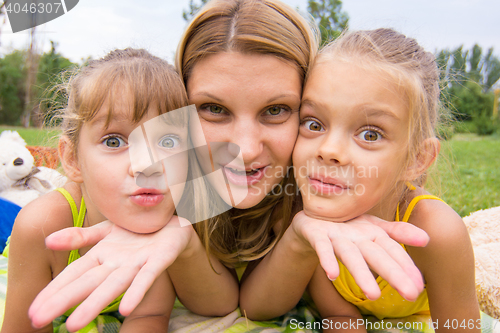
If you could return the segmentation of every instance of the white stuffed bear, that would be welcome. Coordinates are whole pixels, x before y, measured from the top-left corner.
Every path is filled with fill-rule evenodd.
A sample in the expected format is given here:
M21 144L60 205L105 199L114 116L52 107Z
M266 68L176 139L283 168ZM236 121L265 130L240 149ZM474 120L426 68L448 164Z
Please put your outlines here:
M0 197L10 201L22 207L43 194L65 184L67 179L55 170L44 167L34 167L34 159L30 152L26 147L26 143L18 133L14 131L5 131L0 134Z

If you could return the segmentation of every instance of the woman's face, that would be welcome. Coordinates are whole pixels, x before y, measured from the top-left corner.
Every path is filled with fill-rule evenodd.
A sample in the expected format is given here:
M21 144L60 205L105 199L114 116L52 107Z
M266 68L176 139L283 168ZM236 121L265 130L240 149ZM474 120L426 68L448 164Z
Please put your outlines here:
M241 203L236 202L235 207L245 209L257 205L284 177L291 162L292 151L297 137L299 122L299 112L302 84L298 71L294 64L271 55L245 54L234 52L226 52L208 56L197 62L187 82L187 90L190 103L196 105L204 135L212 150L213 162L212 169L222 168L232 192L238 188L245 191L248 186L248 194ZM214 145L209 142L228 142L236 144L239 148L243 159L242 163L223 163L217 156L227 156L228 149L235 157L238 152L232 145ZM226 151L219 154L217 146Z

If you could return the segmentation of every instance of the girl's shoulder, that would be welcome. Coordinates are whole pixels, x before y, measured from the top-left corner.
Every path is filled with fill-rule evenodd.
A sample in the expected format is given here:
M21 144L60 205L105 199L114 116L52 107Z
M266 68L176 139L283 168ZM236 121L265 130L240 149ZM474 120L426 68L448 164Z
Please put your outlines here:
M444 201L428 198L432 195L420 187L410 192L405 202L409 203L417 197L418 202L414 206L408 221L418 227L426 231L430 239L428 246L415 250L427 254L427 255L457 250L461 247L470 244L469 236L462 218L449 206Z
M408 192L405 199L406 204L405 210L411 210L408 222L413 224L429 233L430 231L432 233L445 231L448 233L455 229L466 230L462 218L448 205L437 197L421 188L418 187L413 190Z
M51 191L34 200L21 209L15 221L14 228L19 232L25 236L40 237L44 238L50 234L61 229L73 226L73 221L71 209L67 199L59 191ZM78 184L72 183L67 183L64 187L74 199L79 209L81 195Z

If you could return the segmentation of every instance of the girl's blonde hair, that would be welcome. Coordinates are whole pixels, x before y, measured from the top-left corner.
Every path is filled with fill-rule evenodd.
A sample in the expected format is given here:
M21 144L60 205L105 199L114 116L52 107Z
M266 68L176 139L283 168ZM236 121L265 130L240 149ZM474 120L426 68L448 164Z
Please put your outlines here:
M198 61L213 54L232 51L248 54L258 54L271 55L295 64L302 83L318 49L318 35L313 25L301 16L292 8L276 0L212 0L203 7L192 20L184 33L177 51L176 66L186 85L189 80L191 72ZM241 260L253 260L261 257L270 251L289 225L293 212L295 195L286 195L283 190L281 194L270 194L255 207L247 210L233 209L227 213L196 225L195 226L206 248L227 265L234 265ZM283 187L287 185L295 186L292 172L279 184ZM272 227L282 220L281 231L275 237Z
M333 61L354 62L371 70L378 70L395 83L406 95L409 115L408 132L408 145L406 162L401 171L406 169L417 159L422 143L428 138L432 138L436 136L435 130L439 119L439 98L440 94L439 81L439 70L433 54L424 50L415 39L410 38L392 29L383 28L374 30L347 32L323 48L316 59L317 63L324 61ZM424 185L426 178L425 174L414 180L415 185Z
M67 107L62 110L62 135L67 136L71 142L72 150L76 157L79 135L84 123L92 120L102 107L106 107L108 112L106 126L108 126L114 114L113 106L117 98L122 98L123 94L129 94L132 98L132 121L139 122L146 114L151 106L157 109L159 115L164 115L162 119L173 125L185 127L188 132L189 113L185 112L168 112L187 106L188 100L183 82L175 68L166 61L150 54L147 50L127 48L122 50L114 50L101 59L91 61L80 69L78 73L73 74L65 88L68 99ZM189 149L188 154L189 165L187 178L193 180L185 184L183 196L178 205L189 204L194 214L193 219L199 219L199 216L206 216L209 207L204 199L208 197L208 188L201 177L202 173L194 149ZM188 147L192 147L189 135L189 142Z
M120 92L127 93L132 97L133 112L132 120L137 123L144 117L151 105L156 107L159 115L188 105L187 95L183 83L174 67L166 61L152 55L145 50L128 48L121 50L114 50L100 60L92 60L71 77L67 86L68 102L67 107L62 110L62 134L68 137L72 144L72 149L76 152L80 130L85 122L92 120L104 105L108 110L106 127L113 117L113 106L116 99L120 97Z

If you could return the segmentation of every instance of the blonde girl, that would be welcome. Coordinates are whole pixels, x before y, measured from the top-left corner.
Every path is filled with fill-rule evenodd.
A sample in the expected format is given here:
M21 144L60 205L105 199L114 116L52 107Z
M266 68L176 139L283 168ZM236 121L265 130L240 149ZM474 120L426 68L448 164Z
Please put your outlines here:
M421 272L425 283L425 289L414 302L407 301L381 277L376 278L382 296L375 300L365 295L342 264L339 277L332 282L320 266L316 271L308 288L322 316L328 320L330 330L347 331L361 315L374 315L380 319L405 317L413 314L430 313L437 332L451 329L453 322L461 323L458 328L467 331L480 331L479 309L475 293L473 252L467 231L459 215L442 201L425 190L426 172L438 155L440 144L435 134L439 105L439 72L433 55L418 45L416 41L390 29L379 29L371 31L349 32L324 48L316 59L306 83L300 113L301 125L293 156L296 180L301 191L305 214L312 217L340 223L366 213L386 220L403 221L414 225L426 231L431 240L425 248L406 246L407 251ZM363 325L356 325L357 331L367 332Z
M189 262L184 255L178 258L178 249L164 241L172 232L165 228L148 239L140 235L127 235L148 247L139 256L117 242L107 241L116 234L106 224L86 229L83 239L71 229L47 239L48 247L62 249L81 247L102 240L80 262L69 266L65 279L57 279L37 298L30 311L33 320L49 320L53 314L49 309L66 310L54 300L63 295L76 305L90 294L92 300L112 297L126 289L111 288L119 274L111 272L101 285L74 286L71 292L66 281L78 281L79 275L97 262L112 262L120 273L131 284L122 303L123 307L134 308L156 276L166 269L183 304L196 313L209 315L199 304L204 303L199 289L221 292L216 279L211 280L209 272L192 263L206 261L206 251L229 267L244 266L250 261L253 267L259 258L265 258L254 271L249 266L241 283L241 294L255 292L255 305L263 309L268 317L286 312L298 303L321 257L333 277L338 273L334 251L352 269L367 292L377 293L378 288L366 264L365 259L383 276L410 298L415 297L422 288L420 275L403 250L387 253L385 249L398 244L390 239L384 229L398 241L413 245L426 244L426 235L419 230L405 224L396 225L368 217L339 226L317 220L328 232L311 232L301 227L301 222L291 218L302 209L295 193L293 174L289 172L292 152L298 132L302 85L317 51L317 38L311 25L292 8L277 0L212 0L199 11L186 29L179 46L176 63L188 93L189 103L195 104L207 142L227 142L237 144L243 156L244 168L223 167L230 185L248 187L248 196L232 210L226 214L195 225L199 235L199 251L189 251ZM95 311L96 305L87 299L78 307L89 311ZM342 251L353 248L357 251Z
M71 181L62 188L47 194L23 208L16 220L10 244L6 308L2 332L33 332L74 331L83 327L69 320L59 326L72 311L67 312L53 328L52 321L33 321L33 327L28 314L28 308L37 294L69 264L87 252L88 248L72 251L55 251L45 248L45 237L53 232L70 227L88 228L108 219L116 232L132 232L146 235L163 228L179 230L175 239L167 241L180 243L185 251L192 251L189 228L179 228L180 218L173 216L175 209L173 198L175 190L171 187L161 185L160 178L167 177L181 184L188 176L188 115L177 110L187 105L187 98L183 84L173 66L143 50L126 49L113 51L101 60L92 61L70 80L68 105L63 114L63 133L59 142L59 151L64 169ZM122 314L128 315L119 332L165 332L176 295L168 274L165 270L158 276L140 304L132 312L121 308ZM214 309L213 314L224 314L233 310L237 303L237 285L232 275L214 274L227 292L214 297L214 302L204 305ZM160 162L152 166L146 150L141 151L142 131L145 127L150 152L160 160L176 154L177 168L168 168L169 175L164 174L164 165ZM117 331L122 319L107 315L91 321L83 331L94 333L103 322L106 330ZM90 314L93 320L105 306L104 313L117 314L121 296L116 299L104 299L95 303L99 310ZM133 251L141 251L135 244L125 239L120 240ZM54 300L68 308L74 306L65 297ZM150 179L147 187L139 186L138 175ZM83 276L79 286L100 282ZM89 315L75 310L72 318ZM109 265L101 265L98 270L102 273L109 269ZM115 285L127 282L117 279ZM217 308L217 304L224 304L223 308Z

